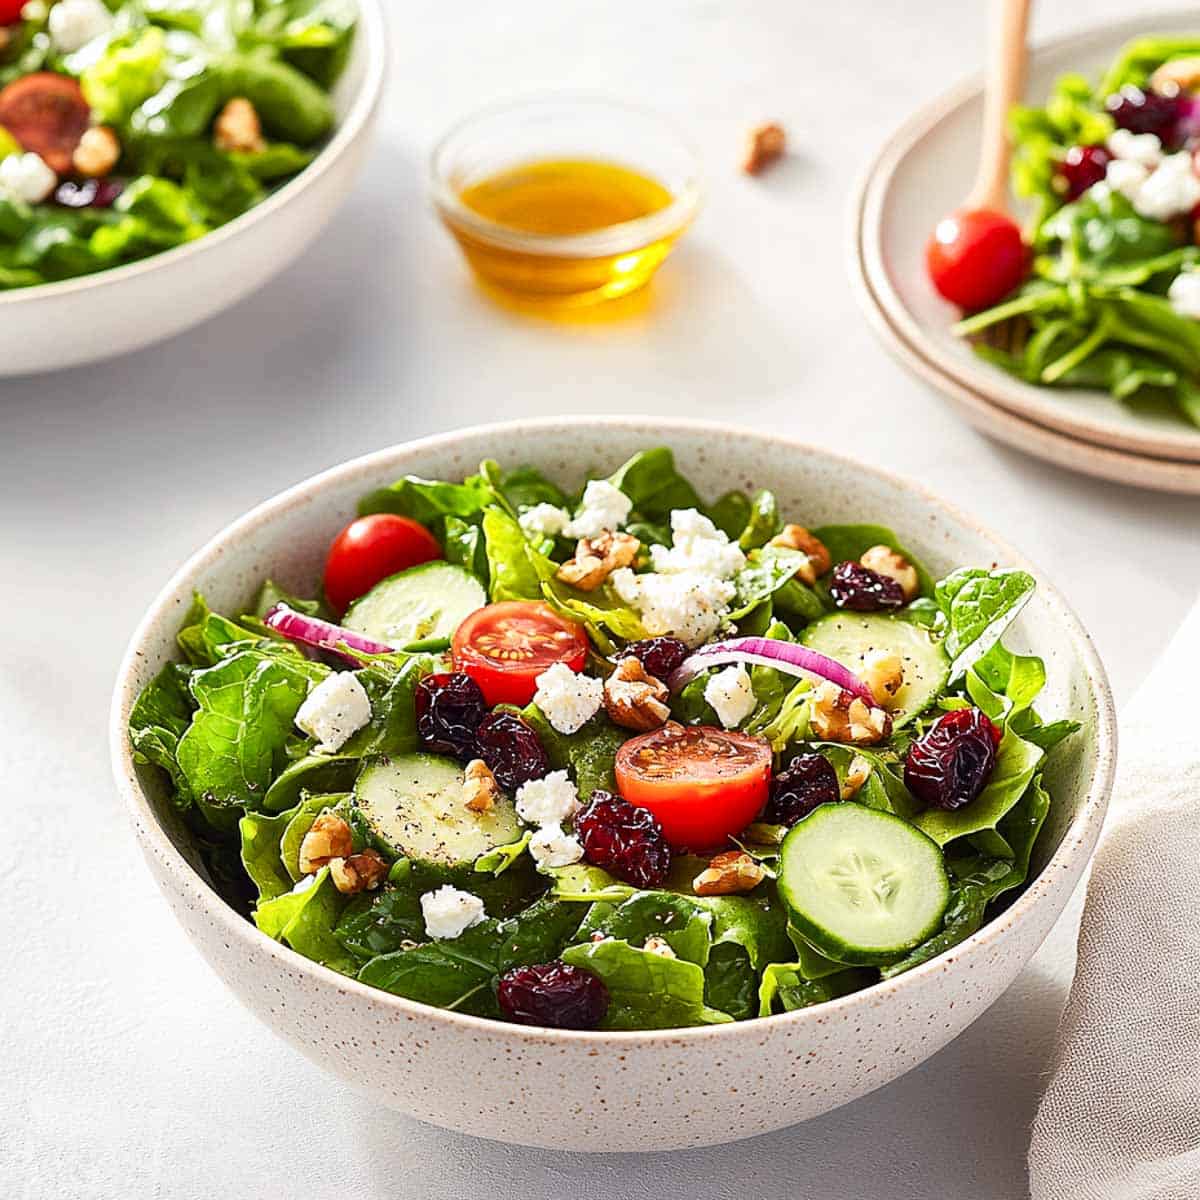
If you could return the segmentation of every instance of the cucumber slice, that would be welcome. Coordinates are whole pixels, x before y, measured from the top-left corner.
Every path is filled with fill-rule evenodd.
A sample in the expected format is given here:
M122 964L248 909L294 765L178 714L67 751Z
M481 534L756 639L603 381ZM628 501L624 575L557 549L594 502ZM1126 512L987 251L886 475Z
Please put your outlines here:
M857 673L861 673L867 653L879 650L898 653L903 663L904 682L888 706L895 727L901 727L928 707L944 689L949 676L949 660L941 644L920 626L893 616L875 613L838 612L824 617L806 627L800 637L802 644L826 655Z
M501 797L489 811L477 814L467 809L463 799L464 771L451 759L430 754L417 753L376 760L365 766L355 785L353 803L368 824L373 834L392 854L435 866L470 869L480 855L520 839L523 829L511 801Z
M464 618L487 603L485 591L479 580L464 568L447 562L438 561L418 565L383 580L350 606L343 621L345 627L397 648L404 648L413 642L450 638Z
M842 964L867 965L885 962L923 942L939 929L951 893L941 850L930 838L898 817L851 802L824 804L792 828L781 846L778 887L796 929L820 952Z

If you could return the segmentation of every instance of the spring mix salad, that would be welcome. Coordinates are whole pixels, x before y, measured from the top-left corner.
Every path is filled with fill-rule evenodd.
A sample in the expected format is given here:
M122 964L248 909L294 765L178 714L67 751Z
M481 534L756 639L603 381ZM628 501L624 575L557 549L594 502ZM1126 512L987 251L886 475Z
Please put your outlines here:
M1200 224L1200 36L1150 36L1129 43L1098 84L1073 73L1060 78L1044 107L1015 109L1010 123L1015 150L1012 178L1016 192L1035 204L1027 234L1032 258L992 296L989 275L1009 269L993 259L978 266L978 311L955 327L981 355L1030 383L1106 390L1119 400L1167 407L1200 426Z
M89 274L190 242L248 210L311 161L335 119L329 92L345 65L357 17L351 0L13 0L0 0L0 289L24 287Z
M483 1016L558 1028L654 1029L742 1020L816 1004L904 972L961 942L1026 878L1034 845L1052 802L1042 780L1047 757L1077 726L1043 720L1033 706L1046 678L1042 660L1008 651L1000 639L1036 587L1024 571L966 566L936 582L888 528L864 523L803 528L765 491L704 502L661 447L568 494L535 469L485 463L461 484L406 477L361 499L360 514L331 544L320 598L288 596L269 579L247 612L222 616L197 595L177 637L184 661L167 665L140 693L129 722L136 757L169 775L175 804L202 846L212 881L266 933L325 966L412 1000Z

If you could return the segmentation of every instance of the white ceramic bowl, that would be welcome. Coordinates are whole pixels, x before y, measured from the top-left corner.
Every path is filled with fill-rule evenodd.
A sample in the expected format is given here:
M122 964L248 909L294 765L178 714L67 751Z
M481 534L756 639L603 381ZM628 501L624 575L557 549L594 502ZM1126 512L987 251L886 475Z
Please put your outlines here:
M0 357L0 377L35 373L85 364L133 351L183 331L241 300L293 261L325 225L349 191L369 142L384 78L386 43L380 0L357 0L360 18L346 70L332 93L338 123L329 141L306 169L249 211L194 242L127 265L62 282L0 292L0 322L5 352Z
M221 533L186 563L159 595L134 635L118 678L110 723L114 773L152 872L192 941L247 1007L312 1060L398 1110L447 1127L504 1141L581 1150L658 1150L726 1142L793 1124L865 1094L919 1064L958 1034L1008 987L1058 919L1094 848L1108 800L1115 757L1115 727L1109 686L1090 640L1058 593L1044 583L1009 636L1013 647L1043 655L1050 675L1042 711L1081 720L1085 729L1055 756L1047 776L1055 801L1030 885L1006 911L953 951L891 981L814 1008L745 1023L661 1032L599 1033L539 1030L442 1011L374 990L313 963L268 938L226 905L206 883L157 772L134 765L125 735L129 710L140 687L177 653L174 636L195 588L220 610L245 605L266 573L303 595L315 589L328 541L354 513L358 496L405 473L457 480L484 458L536 465L566 484L608 471L638 449L666 443L704 495L735 487L775 489L784 512L813 524L842 520L885 521L937 572L963 564L1029 564L980 526L913 485L812 447L723 425L640 418L581 418L479 427L394 447L335 468L269 500Z

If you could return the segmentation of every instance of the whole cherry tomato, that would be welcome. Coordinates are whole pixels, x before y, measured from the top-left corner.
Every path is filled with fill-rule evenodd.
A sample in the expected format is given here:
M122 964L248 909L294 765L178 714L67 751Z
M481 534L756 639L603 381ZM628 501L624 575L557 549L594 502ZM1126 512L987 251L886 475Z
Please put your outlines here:
M934 286L943 297L969 311L986 308L1000 301L1021 283L1027 273L1028 253L1017 224L1003 214L987 210L960 210L939 221L926 248L927 269Z
M442 557L441 547L431 533L415 520L394 514L379 513L359 518L347 525L334 539L327 557L324 576L324 590L329 603L339 614L383 579L413 566Z

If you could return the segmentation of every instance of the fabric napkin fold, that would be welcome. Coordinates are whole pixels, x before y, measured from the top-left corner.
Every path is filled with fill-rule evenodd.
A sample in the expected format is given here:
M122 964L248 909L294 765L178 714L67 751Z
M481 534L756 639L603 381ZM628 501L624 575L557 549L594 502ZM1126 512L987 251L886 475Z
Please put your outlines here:
M1194 696L1200 679L1200 607L1198 603L1121 717L1121 757L1112 807L1093 865L1082 920L1076 972L1060 1028L1057 1051L1033 1129L1029 1161L1032 1200L1200 1200L1200 712Z

